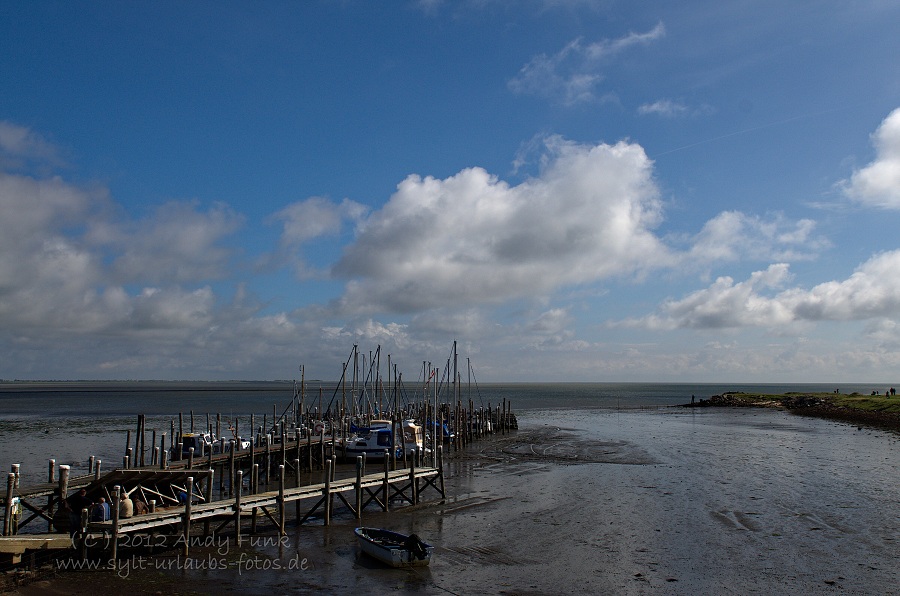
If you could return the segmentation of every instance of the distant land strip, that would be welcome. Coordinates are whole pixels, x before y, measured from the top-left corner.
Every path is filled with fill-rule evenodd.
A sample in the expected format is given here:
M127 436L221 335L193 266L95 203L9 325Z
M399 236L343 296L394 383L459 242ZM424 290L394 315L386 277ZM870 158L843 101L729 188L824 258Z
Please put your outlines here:
M779 394L760 394L735 391L725 393L684 405L684 407L764 407L784 409L796 414L842 421L847 423L900 431L900 395L871 395L831 393L816 393L802 392Z

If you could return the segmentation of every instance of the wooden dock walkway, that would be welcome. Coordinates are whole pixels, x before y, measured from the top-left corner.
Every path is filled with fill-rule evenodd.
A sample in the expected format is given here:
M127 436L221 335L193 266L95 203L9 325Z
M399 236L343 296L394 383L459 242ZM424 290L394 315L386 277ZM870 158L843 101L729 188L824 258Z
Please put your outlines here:
M87 510L81 511L81 524L71 539L67 533L0 536L0 553L10 555L13 563L18 563L25 551L74 548L86 557L89 545L101 545L110 547L110 557L116 560L119 537L138 534L166 534L180 536L184 555L188 554L193 523L202 522L204 535L221 533L228 525L239 540L248 519L251 533L256 533L258 518L267 518L280 535L284 535L289 509L293 509L297 525L305 523L318 513L324 524L329 526L336 504L340 503L359 520L366 507L374 503L383 511L390 511L391 503L398 500L411 504L418 504L422 492L430 487L444 499L442 451L438 449L438 467L416 467L412 460L408 469L390 470L390 459L385 458L382 472L363 475L363 458L357 460L355 477L334 480L335 459L326 460L323 483L286 488L286 470L283 464L278 465L278 489L243 495L243 471L238 470L233 498L210 500L214 470L205 468L162 471L142 469L113 470L99 479L92 478L86 486L102 487L111 494L110 505L112 520L89 523ZM118 519L120 487L117 483L111 491L106 487L113 482L146 482L149 477L183 478L185 495L192 495L184 503L128 518ZM60 487L47 487L32 487L27 493L33 497L57 494ZM80 477L78 484L85 483L85 477ZM299 475L294 475L295 481L299 485ZM213 529L211 523L220 524Z
M321 469L329 456L335 457L337 440L333 437L322 434L315 437L285 434L278 443L266 441L261 446L254 445L247 449L228 449L223 453L208 453L195 457L191 455L170 462L167 456L154 457L151 465L135 466L131 463L135 458L125 455L122 467L113 471L122 475L125 471L144 476L155 471L173 472L197 470L201 468L217 470L220 481L220 493L225 485L225 478L229 479L229 490L238 470L245 469L249 473L257 463L260 474L267 480L278 465L283 465L297 474L301 468L311 471L316 467ZM104 479L107 475L101 473L101 460L91 457L88 466L91 473L77 476L70 476L70 466L59 465L59 479L55 479L55 461L50 459L49 474L51 481L20 487L17 466L9 473L6 493L0 493L0 505L4 510L3 527L0 534L6 536L18 534L19 530L36 520L45 520L48 524L52 524L55 507L59 507L60 495L68 495L70 491L106 484ZM15 502L28 517L21 519L14 519L10 512L9 502Z

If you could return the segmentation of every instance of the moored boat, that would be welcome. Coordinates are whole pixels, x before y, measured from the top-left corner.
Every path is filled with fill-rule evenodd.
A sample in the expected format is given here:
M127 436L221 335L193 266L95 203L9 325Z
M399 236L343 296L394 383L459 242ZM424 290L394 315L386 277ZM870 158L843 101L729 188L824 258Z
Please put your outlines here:
M417 450L424 453L424 436L423 429L412 420L405 420L399 424L399 432L402 437L402 442L394 440L394 434L392 422L388 420L372 420L368 427L356 429L356 433L347 440L345 449L346 457L354 458L365 453L367 459L377 460L383 458L386 449L389 453L396 449L395 457L402 458L403 454L401 448L406 451L407 456L412 456Z
M385 450L393 449L393 440L390 420L372 420L368 427L358 428L354 434L347 441L345 448L346 456L352 458L365 454L367 459L378 459L383 458Z
M419 566L429 565L434 548L433 546L423 541L415 534L406 535L386 529L363 527L358 527L354 531L362 551L372 557L392 567Z

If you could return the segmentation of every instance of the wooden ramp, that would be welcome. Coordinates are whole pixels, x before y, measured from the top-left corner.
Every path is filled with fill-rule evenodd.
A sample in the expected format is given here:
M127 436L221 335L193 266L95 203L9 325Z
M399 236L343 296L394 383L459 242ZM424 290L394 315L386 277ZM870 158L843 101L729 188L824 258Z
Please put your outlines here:
M31 534L29 535L9 536L0 538L0 554L10 555L12 564L21 563L21 558L26 550L40 550L61 549L72 548L73 542L69 535L65 534Z

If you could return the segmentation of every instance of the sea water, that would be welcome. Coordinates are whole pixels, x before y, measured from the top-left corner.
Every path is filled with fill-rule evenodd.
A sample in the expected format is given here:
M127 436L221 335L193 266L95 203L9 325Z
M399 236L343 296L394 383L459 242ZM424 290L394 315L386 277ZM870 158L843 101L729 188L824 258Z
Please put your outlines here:
M172 567L172 582L202 591L209 583L244 593L269 593L290 590L396 591L399 585L417 593L608 593L631 594L767 593L897 593L900 577L896 556L900 542L900 473L900 434L760 408L669 408L726 391L777 393L799 391L884 392L876 385L585 384L494 384L460 388L460 398L481 408L509 403L519 419L520 431L474 445L468 454L446 460L447 498L390 514L367 508L364 523L420 534L438 546L431 567L417 573L378 568L359 554L353 541L354 516L338 511L330 527L315 521L290 529L286 545L261 546L233 555L271 564L267 567L233 566L214 570L198 565ZM285 410L294 395L292 382L259 384L87 384L0 388L0 461L22 464L23 484L46 480L48 457L76 466L72 473L84 473L89 454L103 459L106 471L122 461L127 430L135 428L137 413L147 414L147 431L168 432L181 411L186 428L193 410L195 427L206 427L206 413L245 425ZM307 386L304 404L324 410L343 396L334 383ZM300 556L309 565L293 570L287 563ZM190 561L200 561L209 554L197 548Z
M170 443L173 422L177 431L206 430L208 418L213 429L219 415L223 430L236 425L241 436L248 436L251 413L257 427L288 410L299 387L293 382L154 382L0 383L0 466L20 463L21 483L46 482L49 458L72 467L71 475L86 474L90 456L102 460L101 471L120 466L127 449L127 431L136 429L137 414L144 414L147 446L155 429L157 433L157 447L163 432ZM459 398L465 403L471 401L476 409L508 404L516 414L539 410L550 412L578 409L651 409L687 403L725 391L780 393L792 391L833 391L869 393L884 389L874 385L796 385L617 383L534 383L482 384L463 382L458 389ZM302 391L305 409L336 412L351 397L349 389L333 382L307 382ZM397 394L402 403L422 399L421 383L400 388L396 393L389 387L388 394ZM361 393L357 399L364 409L367 399L376 408L389 398ZM438 401L448 401L453 387L443 386Z

